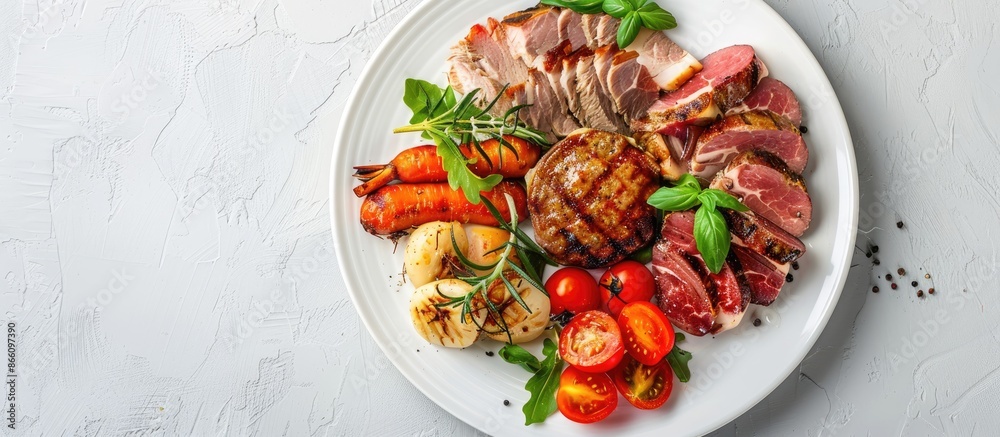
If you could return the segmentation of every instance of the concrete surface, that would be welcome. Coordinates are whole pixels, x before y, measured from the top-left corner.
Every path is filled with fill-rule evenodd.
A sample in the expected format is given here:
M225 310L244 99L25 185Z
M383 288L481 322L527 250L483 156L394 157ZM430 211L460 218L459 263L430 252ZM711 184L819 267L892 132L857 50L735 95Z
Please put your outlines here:
M124 433L186 435L464 435L476 433L422 396L390 365L358 320L332 256L326 189L330 148L342 106L372 49L417 2L413 0L186 0L182 1L10 0L0 5L0 108L0 316L17 333L16 430L3 427L3 435L119 435ZM828 73L843 103L856 143L862 187L860 244L844 295L826 331L799 369L760 405L720 430L717 435L993 435L1000 422L1000 343L997 333L997 255L1000 218L999 85L1000 53L995 44L1000 5L982 0L834 0L830 2L767 0L804 38ZM882 275L901 267L908 273L895 292ZM935 292L918 299L910 279Z

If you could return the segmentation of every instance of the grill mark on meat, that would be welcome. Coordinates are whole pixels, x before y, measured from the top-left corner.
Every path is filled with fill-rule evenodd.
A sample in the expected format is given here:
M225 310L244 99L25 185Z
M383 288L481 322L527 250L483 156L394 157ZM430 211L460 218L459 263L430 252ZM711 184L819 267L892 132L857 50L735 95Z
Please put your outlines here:
M777 263L786 264L798 260L805 252L805 247L798 239L770 223L763 218L751 213L743 213L727 209L721 210L729 225L731 233L736 237L748 248L760 254Z
M654 162L643 152L630 144L625 136L594 130L583 130L569 136L554 147L539 163L531 183L529 198L529 208L538 243L555 259L564 264L593 268L608 265L621 260L650 241L655 233L655 211L644 202L658 188L658 176Z

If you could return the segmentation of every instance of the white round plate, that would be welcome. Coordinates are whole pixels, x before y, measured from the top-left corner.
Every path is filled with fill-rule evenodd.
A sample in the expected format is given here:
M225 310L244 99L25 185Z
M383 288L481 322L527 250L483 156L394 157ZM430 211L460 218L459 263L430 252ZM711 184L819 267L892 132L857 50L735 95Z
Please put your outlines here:
M521 407L530 395L522 388L530 374L483 352L499 350L500 344L484 340L465 350L434 349L415 333L408 314L408 300L413 287L401 282L402 250L393 251L393 243L366 234L359 223L360 200L353 195L352 165L387 163L400 151L425 142L416 134L392 135L392 128L407 124L410 115L402 100L404 79L415 77L446 85L445 64L449 49L476 23L535 5L533 0L428 0L411 12L386 39L366 67L346 107L336 140L331 173L331 215L337 256L353 302L370 333L399 370L430 399L464 422L492 435L612 435L626 432L630 435L698 435L708 433L738 417L769 394L799 364L824 328L839 298L852 257L858 216L858 187L856 165L849 130L838 101L825 74L805 44L777 13L760 0L658 1L675 15L680 26L667 34L699 58L715 50L734 44L752 44L775 77L787 83L797 94L804 107L811 158L806 178L815 208L812 226L803 240L809 249L777 303L768 308L752 306L740 327L716 337L690 338L681 345L695 355L691 362L692 380L686 384L675 383L673 396L662 410L639 411L623 401L609 419L594 425L577 425L556 413L544 423L525 427ZM757 316L765 321L759 328L751 323Z

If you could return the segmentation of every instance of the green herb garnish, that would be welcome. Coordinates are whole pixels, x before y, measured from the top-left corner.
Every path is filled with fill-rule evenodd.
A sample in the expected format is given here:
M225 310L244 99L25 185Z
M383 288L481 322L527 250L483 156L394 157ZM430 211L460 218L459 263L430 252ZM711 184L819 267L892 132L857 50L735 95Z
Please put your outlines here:
M550 338L546 338L543 343L543 354L545 358L540 361L529 352L520 346L511 344L505 345L500 351L500 356L506 361L513 364L517 364L534 374L526 383L525 388L530 394L530 398L522 409L525 416L525 425L544 422L549 416L557 410L556 395L563 366L563 361L559 355L556 343Z
M409 125L395 129L393 133L421 132L424 137L433 140L437 146L437 152L448 175L448 181L452 189L461 189L469 201L474 204L480 203L482 191L488 191L501 182L503 178L499 173L480 178L467 167L478 159L490 159L479 143L485 139L494 139L513 151L513 147L502 136L510 135L545 146L549 144L544 134L527 126L519 117L520 112L526 105L515 106L499 118L488 113L505 93L506 87L498 93L485 109L480 109L474 104L480 91L476 89L457 101L451 86L443 89L426 81L407 79L403 101L413 112ZM462 143L471 143L481 156L466 157L459 148Z
M711 272L718 274L721 270L731 247L731 235L725 220L718 208L724 208L739 211L748 211L747 207L734 197L723 191L715 189L703 189L694 176L686 173L672 188L662 187L648 199L648 204L665 211L684 211L696 208L694 227L694 235L698 250Z
M665 358L680 382L685 383L690 381L691 374L688 363L693 357L691 353L680 348L676 345L685 340L685 335L681 333L675 333L675 342L671 351Z
M510 239L492 251L501 253L499 259L490 265L479 265L471 261L458 250L455 254L461 265L453 265L456 278L470 284L473 288L467 294L460 296L443 296L448 299L437 306L442 307L460 307L462 320L472 320L482 331L486 328L470 315L483 309L475 297L479 296L489 315L501 330L490 334L506 333L509 344L513 340L502 314L504 309L490 299L489 292L497 281L501 282L514 300L530 314L531 310L523 300L508 275L512 272L543 293L547 294L541 280L544 264L557 265L528 235L518 227L519 220L513 200L509 195L505 195L511 218L508 223L499 211L486 197L481 200L498 223L498 227L510 233ZM528 260L541 259L544 263L539 267ZM458 244L452 228L452 244L457 248ZM523 267L517 265L514 261L515 256L522 261ZM483 275L475 275L474 270L489 272Z
M567 8L582 14L595 14L603 12L622 21L616 36L619 47L624 49L634 41L641 27L656 31L660 31L674 28L678 25L673 15L651 0L541 0L542 4L551 6Z

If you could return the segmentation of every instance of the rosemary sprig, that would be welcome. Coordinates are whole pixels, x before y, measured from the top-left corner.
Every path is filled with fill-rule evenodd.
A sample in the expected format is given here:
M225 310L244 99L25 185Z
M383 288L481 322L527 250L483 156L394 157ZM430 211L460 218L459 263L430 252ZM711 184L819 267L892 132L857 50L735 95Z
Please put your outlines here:
M493 250L501 254L496 262L488 265L479 265L469 260L459 250L456 254L461 266L455 266L456 278L466 282L474 287L464 296L444 296L447 300L437 306L444 307L461 307L462 320L472 320L481 330L486 328L471 314L485 309L490 317L496 322L499 330L490 334L506 333L509 343L513 342L512 337L502 315L505 308L513 302L505 300L498 304L491 299L490 292L495 286L502 284L515 302L531 314L531 310L521 297L513 281L523 280L540 291L546 293L540 276L545 265L557 265L530 237L517 227L519 221L513 198L509 195L504 195L511 217L508 223L499 211L486 197L482 199L483 203L497 220L500 228L510 233L508 241ZM476 275L473 270L489 272L482 275ZM523 262L523 267L514 262L515 257ZM452 232L452 244L457 245L453 230ZM533 265L532 260L539 264Z
M539 144L544 147L550 145L545 134L526 125L520 118L520 110L528 105L515 106L499 117L489 114L506 91L506 85L483 110L474 105L481 89L474 90L456 102L453 90L449 87L442 89L430 83L408 79L407 90L404 100L414 113L412 124L394 129L393 133L421 132L435 142L443 167L447 171L449 184L454 189L461 189L471 203L478 204L481 199L480 192L490 190L503 179L499 173L480 178L467 167L481 157L492 163L480 144L482 140L493 139L516 154L514 148L502 136L509 135ZM464 143L471 143L479 156L466 157L459 147Z

